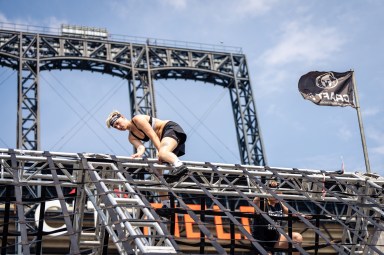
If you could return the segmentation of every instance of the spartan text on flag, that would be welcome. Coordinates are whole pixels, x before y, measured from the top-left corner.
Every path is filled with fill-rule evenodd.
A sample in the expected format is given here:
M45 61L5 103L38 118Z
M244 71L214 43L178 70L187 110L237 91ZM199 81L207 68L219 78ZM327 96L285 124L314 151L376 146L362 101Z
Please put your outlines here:
M321 100L324 100L337 102L344 103L350 103L349 95L347 94L337 94L333 92L322 92L318 94L315 95Z

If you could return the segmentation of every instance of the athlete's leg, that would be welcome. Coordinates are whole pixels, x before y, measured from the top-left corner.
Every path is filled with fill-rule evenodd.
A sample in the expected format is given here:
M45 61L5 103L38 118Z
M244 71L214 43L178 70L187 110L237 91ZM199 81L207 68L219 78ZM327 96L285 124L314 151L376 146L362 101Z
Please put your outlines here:
M288 241L284 236L280 234L279 240L276 243L274 247L277 248L288 248L289 246ZM293 242L299 244L301 246L303 239L301 234L297 232L293 232L292 234L292 238ZM297 252L293 252L292 254L298 255L301 253Z
M172 152L177 146L177 141L174 139L170 137L165 137L161 140L160 147L160 148L158 152L158 158L160 161L168 163L172 165L177 161L178 161L178 157ZM160 199L163 204L163 206L168 207L170 202L168 197L168 193L166 192L159 192Z
M170 137L165 137L161 140L160 144L160 148L158 153L158 157L160 161L166 162L173 165L175 162L179 160L177 156L173 153L173 150L177 147L178 143L176 140Z

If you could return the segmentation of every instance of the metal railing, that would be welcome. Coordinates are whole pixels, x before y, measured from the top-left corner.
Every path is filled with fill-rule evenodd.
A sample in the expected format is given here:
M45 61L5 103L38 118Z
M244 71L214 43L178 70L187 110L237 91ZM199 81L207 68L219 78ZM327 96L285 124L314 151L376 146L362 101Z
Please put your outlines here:
M190 49L206 51L225 52L231 53L242 54L242 48L235 46L229 46L222 44L219 45L213 44L202 43L177 40L172 40L155 38L135 36L124 35L118 34L108 34L107 40L113 41L126 42L159 46L165 46L170 47ZM56 35L60 36L63 35L61 27L59 28L40 26L25 24L8 23L4 22L0 22L0 29L2 30L19 31L23 32L45 34Z

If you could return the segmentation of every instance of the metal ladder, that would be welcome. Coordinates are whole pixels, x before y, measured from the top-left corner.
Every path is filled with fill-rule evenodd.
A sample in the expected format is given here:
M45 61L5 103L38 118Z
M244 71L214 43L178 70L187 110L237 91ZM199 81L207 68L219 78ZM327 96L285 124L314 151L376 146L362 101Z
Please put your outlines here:
M116 246L120 254L150 254L152 253L177 254L177 245L173 238L168 232L165 226L160 218L151 207L149 203L144 196L134 189L127 179L118 169L118 165L113 162L93 162L83 158L83 167L85 170L88 181L84 189L95 211L96 223L95 221L96 231L99 235L95 235L93 241L85 240L80 240L80 246L83 247L95 245L94 254L102 254L106 236L105 232L107 232ZM83 232L80 236L89 239L89 233Z

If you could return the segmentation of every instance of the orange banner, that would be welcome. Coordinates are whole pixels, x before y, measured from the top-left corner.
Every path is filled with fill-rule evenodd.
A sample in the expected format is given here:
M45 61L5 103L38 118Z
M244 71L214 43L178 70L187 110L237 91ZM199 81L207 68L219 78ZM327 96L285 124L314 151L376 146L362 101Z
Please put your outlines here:
M176 213L175 216L175 237L182 237L190 239L200 239L200 231L196 223L189 214L182 214L180 215ZM226 240L230 240L229 220L227 219L223 220L223 216L212 216L213 220L206 217L204 224L211 232L217 239ZM251 233L250 218L246 217L241 217L239 221L248 232ZM238 211L244 213L254 214L254 208L250 206L240 206ZM245 239L246 237L240 233L240 231L235 227L235 239L238 240ZM197 204L188 204L187 206L192 210L200 211L201 206ZM163 204L157 203L152 203L153 208L161 208ZM214 205L213 207L213 211L219 212L221 211L218 206ZM144 228L144 234L148 234L148 230Z

